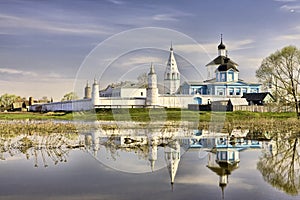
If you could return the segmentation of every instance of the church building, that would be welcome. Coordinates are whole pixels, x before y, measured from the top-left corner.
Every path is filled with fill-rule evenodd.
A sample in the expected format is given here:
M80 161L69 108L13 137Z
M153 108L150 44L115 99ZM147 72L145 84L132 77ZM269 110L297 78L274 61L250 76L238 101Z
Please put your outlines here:
M246 93L256 93L260 92L261 84L255 83L248 83L239 78L239 71L238 67L239 65L228 57L226 47L223 43L223 39L221 35L221 41L218 47L218 56L206 65L207 71L207 80L200 82L187 82L183 83L182 88L182 94L193 94L208 95L213 97L211 98L218 97L225 98L240 97Z

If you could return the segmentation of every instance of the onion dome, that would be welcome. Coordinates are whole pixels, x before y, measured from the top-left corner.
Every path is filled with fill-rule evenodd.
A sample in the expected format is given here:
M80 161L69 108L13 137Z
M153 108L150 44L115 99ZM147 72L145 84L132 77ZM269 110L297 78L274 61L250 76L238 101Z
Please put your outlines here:
M226 49L225 45L223 44L222 37L222 33L221 35L221 42L218 46L218 50L225 49Z

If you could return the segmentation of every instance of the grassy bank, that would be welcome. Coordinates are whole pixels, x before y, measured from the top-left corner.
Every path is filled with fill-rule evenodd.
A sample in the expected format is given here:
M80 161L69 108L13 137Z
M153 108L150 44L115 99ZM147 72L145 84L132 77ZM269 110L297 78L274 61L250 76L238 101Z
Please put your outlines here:
M46 120L98 120L111 121L115 120L124 121L151 122L155 121L162 122L169 120L174 121L172 126L177 125L176 121L187 121L196 123L194 128L216 130L214 131L230 132L234 129L250 129L252 134L270 132L290 132L297 136L300 136L300 120L297 120L295 113L258 113L241 111L235 112L203 112L175 109L120 109L116 110L106 109L101 109L94 112L84 112L68 113L60 112L38 113L23 112L17 113L0 113L0 120L3 120L0 124L0 134L14 134L22 132L27 134L31 134L34 132L49 132L66 133L76 131L79 127L72 123L59 123L59 125ZM30 120L45 120L45 123L31 123ZM80 129L89 129L88 124L82 124ZM10 123L9 120L21 120L14 123ZM117 128L114 126L112 127L109 125L101 128Z
M51 120L49 119L56 120L73 120L73 115L72 113L60 112L41 113L25 112L3 112L1 113L0 114L0 120L40 120Z
M52 112L44 113L22 112L0 113L0 120L68 120L100 120L109 121L113 120L128 121L139 121L143 122L152 121L163 121L167 120L178 121L194 121L207 122L221 120L219 121L224 121L224 120L229 122L238 120L238 121L261 120L270 119L275 120L279 120L296 119L295 113L263 113L243 111L227 112L211 112L195 111L176 109L151 109L139 108L137 109L99 109L93 112Z

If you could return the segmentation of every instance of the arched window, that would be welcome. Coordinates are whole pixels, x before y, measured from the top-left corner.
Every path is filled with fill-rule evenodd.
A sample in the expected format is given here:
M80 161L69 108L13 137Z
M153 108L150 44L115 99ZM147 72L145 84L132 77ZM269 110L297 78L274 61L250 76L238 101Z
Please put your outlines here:
M170 79L170 73L167 73L167 79Z
M175 73L172 73L172 79L175 79Z

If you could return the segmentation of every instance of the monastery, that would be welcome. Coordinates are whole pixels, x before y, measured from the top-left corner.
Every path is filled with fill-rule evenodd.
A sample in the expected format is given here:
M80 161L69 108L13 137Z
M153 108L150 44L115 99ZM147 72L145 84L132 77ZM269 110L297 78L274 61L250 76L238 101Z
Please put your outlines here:
M171 46L168 60L164 75L164 90L163 94L159 94L158 90L157 77L155 70L155 66L151 64L148 76L147 88L127 87L110 88L100 93L99 89L99 85L96 78L91 88L88 83L84 90L84 98L80 100L67 101L33 105L28 109L31 111L78 111L89 110L97 108L138 108L143 107L156 108L160 107L169 108L188 108L189 105L207 105L217 101L231 100L232 101L237 100L244 105L248 105L246 99L241 98L244 94L255 93L260 93L261 84L255 83L247 83L239 78L239 73L238 64L228 57L226 48L221 35L221 40L218 46L218 56L206 65L207 71L207 80L196 82L185 82L181 84L180 74L172 45Z

